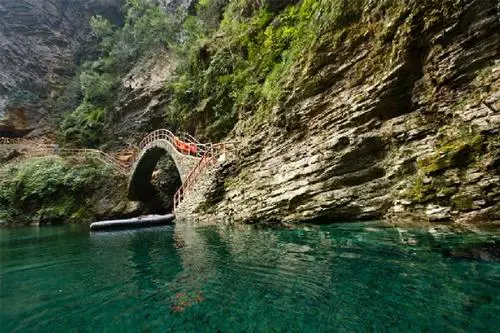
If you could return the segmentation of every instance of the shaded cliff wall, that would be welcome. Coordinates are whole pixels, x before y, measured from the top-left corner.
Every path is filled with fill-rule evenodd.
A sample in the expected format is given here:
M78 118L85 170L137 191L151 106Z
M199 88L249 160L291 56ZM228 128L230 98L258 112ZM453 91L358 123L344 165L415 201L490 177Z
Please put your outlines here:
M170 101L171 95L165 87L171 81L179 64L179 54L171 49L172 45L179 47L179 38L177 29L182 30L182 24L187 14L194 12L197 1L191 0L144 0L148 2L158 5L164 14L160 22L167 22L172 27L171 31L161 32L167 41L161 46L143 48L144 54L135 61L128 72L119 74L117 88L114 94L114 105L106 114L102 136L102 140L105 146L110 149L117 149L128 146L134 146L147 134L156 129L168 127L165 123L165 107Z
M69 78L73 76L81 57L91 49L92 36L89 24L91 15L100 14L120 24L120 11L123 0L5 0L0 3L0 135L24 135L36 128L40 129L45 126L54 100Z
M500 113L499 8L494 0L452 2L408 1L389 9L375 8L373 2L366 2L359 20L320 36L312 49L295 65L286 85L287 96L266 115L241 115L234 138L240 141L238 157L219 170L219 181L213 184L205 197L210 205L200 205L193 216L206 221L266 222L281 221L298 222L311 220L329 222L358 219L375 219L385 217L427 219L431 221L464 221L483 222L500 220L500 182Z

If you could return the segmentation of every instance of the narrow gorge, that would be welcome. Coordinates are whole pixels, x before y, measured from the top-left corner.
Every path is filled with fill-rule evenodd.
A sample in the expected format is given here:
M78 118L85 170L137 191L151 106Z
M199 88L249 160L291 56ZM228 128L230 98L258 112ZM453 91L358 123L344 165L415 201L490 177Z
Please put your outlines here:
M0 333L164 332L207 333L291 332L302 333L426 332L497 333L500 324L500 0L0 0Z
M492 0L403 2L335 1L123 1L24 1L7 1L0 6L1 44L0 128L2 136L21 137L55 143L62 147L99 148L131 164L138 142L151 131L164 127L178 133L186 132L203 141L236 143L230 157L197 186L192 198L179 213L179 218L195 219L207 223L289 223L387 219L392 220L467 223L493 223L499 220L500 183L499 164L499 6ZM162 210L169 206L177 183L173 163L167 159L154 177L163 201ZM4 151L4 161L19 154ZM122 207L132 205L121 197Z

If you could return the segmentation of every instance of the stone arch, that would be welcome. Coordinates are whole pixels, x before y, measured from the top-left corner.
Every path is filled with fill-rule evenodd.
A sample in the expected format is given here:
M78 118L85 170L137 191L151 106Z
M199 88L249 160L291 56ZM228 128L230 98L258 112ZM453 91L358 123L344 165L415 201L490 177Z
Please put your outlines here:
M198 162L201 158L180 154L167 140L159 139L149 144L141 150L131 170L128 186L128 195L129 199L137 201L149 201L155 192L154 188L151 182L152 175L159 160L166 154L170 156L174 162L182 182L183 182L191 170Z

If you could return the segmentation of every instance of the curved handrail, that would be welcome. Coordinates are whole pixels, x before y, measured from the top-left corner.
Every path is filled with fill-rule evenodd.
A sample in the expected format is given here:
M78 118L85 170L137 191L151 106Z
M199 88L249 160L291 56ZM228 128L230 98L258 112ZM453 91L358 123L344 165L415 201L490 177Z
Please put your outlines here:
M225 159L227 151L233 149L237 142L225 142L214 144L209 143L203 144L187 133L182 134L179 138L169 130L165 129L159 129L150 133L143 138L138 146L139 150L132 160L132 163L127 164L104 152L96 149L81 149L61 148L57 145L37 142L33 140L5 138L0 137L0 145L23 145L30 148L28 154L32 157L50 155L72 155L79 154L92 155L105 164L111 166L124 175L130 174L130 166L134 164L137 158L144 149L149 149L152 143L159 140L165 140L179 153L183 155L199 158L198 164L189 171L178 191L174 194L174 210L178 207L186 195L192 188L196 182L200 174L210 167L218 162L220 158Z
M189 156L201 158L197 164L192 168L184 179L181 186L174 196L174 211L179 206L189 190L191 190L199 176L203 172L209 167L215 164L221 156L225 157L228 146L234 145L234 143L202 144L189 134L185 133L180 138L176 136L170 131L166 129L159 129L148 134L139 144L140 151L147 149L154 142L160 140L166 140L178 153Z
M152 132L147 135L139 144L139 150L143 150L147 146L152 143L159 140L164 140L168 142L181 154L196 157L200 157L206 152L207 148L207 144L194 143L185 141L176 136L170 131L166 129L160 129Z
M129 166L120 161L108 154L96 149L80 149L60 148L54 144L49 144L21 138L8 138L0 137L0 145L20 145L29 148L29 155L33 156L40 156L54 154L79 154L83 153L96 155L99 159L108 164L111 164L122 173L127 174L129 170ZM183 140L173 134L170 130L164 129L159 129L150 133L143 138L139 144L139 152L143 150L152 143L159 140L165 140L180 154L197 158L201 158L206 152L211 145L199 143L196 139L188 134L184 135L190 140ZM139 154L133 157L134 162Z
M224 156L224 160L227 150L227 145L224 143L218 143L210 146L206 153L205 153L201 159L193 169L191 169L188 175L185 179L181 186L174 196L174 211L176 210L182 201L186 197L187 192L191 190L200 174L206 170L209 167L217 163L219 159L219 157Z
M197 139L188 133L185 132L181 134L181 137L186 141L197 144L202 144Z

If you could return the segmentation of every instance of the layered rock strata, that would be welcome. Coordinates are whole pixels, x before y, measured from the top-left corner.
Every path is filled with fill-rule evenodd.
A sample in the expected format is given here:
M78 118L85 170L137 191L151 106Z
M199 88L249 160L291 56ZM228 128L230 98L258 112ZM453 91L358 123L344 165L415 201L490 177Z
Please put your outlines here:
M327 39L290 79L286 101L274 109L265 122L242 116L233 139L240 141L238 156L231 164L219 169L219 176L206 191L205 201L210 203L209 207L203 202L193 204L194 216L203 221L256 222L299 222L312 221L329 222L392 217L399 221L404 218L443 221L491 222L500 220L500 59L500 22L495 1L463 1L451 11L432 11L420 4L409 5L392 21L385 24L386 32L382 39L363 28L377 23L375 15L364 16L361 23L343 35L344 40L335 44Z

